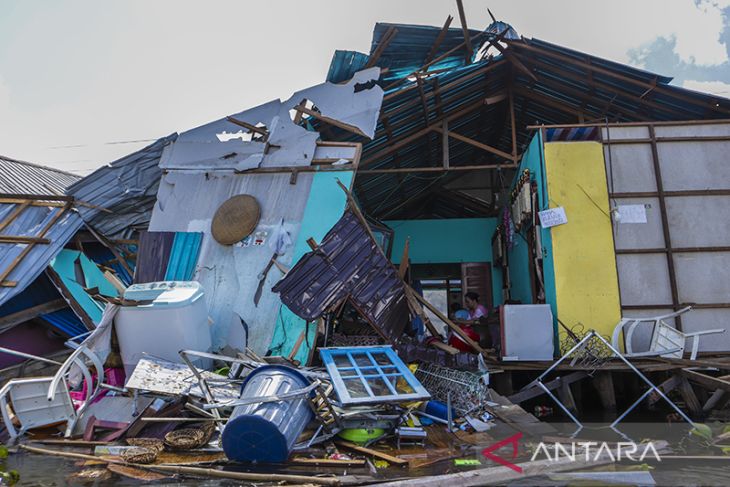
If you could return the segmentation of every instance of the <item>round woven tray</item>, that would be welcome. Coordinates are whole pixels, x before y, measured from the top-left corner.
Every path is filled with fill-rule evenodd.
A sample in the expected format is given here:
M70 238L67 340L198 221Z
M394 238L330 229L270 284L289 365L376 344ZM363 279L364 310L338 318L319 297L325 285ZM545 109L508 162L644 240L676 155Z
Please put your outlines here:
M211 232L216 241L223 245L232 245L242 240L253 232L259 222L260 216L260 207L256 199L250 195L237 195L227 200L219 207L214 216L211 225Z
M158 451L143 447L133 447L122 452L121 456L124 461L129 463L146 464L154 463L158 455Z
M158 452L162 452L164 449L164 444L162 440L155 438L128 438L126 441L130 446L134 446L146 448Z
M172 449L181 450L187 450L201 447L209 442L215 430L215 422L207 422L198 427L184 428L172 431L166 434L164 443Z

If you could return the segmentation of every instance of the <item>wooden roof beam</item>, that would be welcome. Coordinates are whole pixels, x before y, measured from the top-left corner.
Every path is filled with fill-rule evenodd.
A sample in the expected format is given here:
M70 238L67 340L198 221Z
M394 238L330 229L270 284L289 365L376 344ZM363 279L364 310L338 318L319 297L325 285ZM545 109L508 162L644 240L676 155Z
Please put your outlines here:
M676 91L664 85L658 85L654 86L652 83L633 78L614 71L587 63L568 56L552 52L532 45L524 41L508 41L509 45L518 50L522 49L550 57L554 59L598 73L647 89L652 89L703 108L708 108L714 111L730 114L730 108L715 106L721 101L726 101L721 99L707 96L713 101L703 101Z
M425 64L429 63L433 58L441 45L445 36L449 29L452 21L453 21L453 16L449 15L446 20L443 26L429 52L427 56L424 61Z
M465 61L468 65L471 61L471 57L473 53L473 47L470 39L469 32L467 25L465 11L462 0L456 0L458 10L460 19L460 23L462 28L464 39L464 46L466 50L465 57Z
M363 69L367 69L375 66L383 52L394 38L398 31L395 26L391 26L386 32L378 45L373 53L369 58L367 63Z

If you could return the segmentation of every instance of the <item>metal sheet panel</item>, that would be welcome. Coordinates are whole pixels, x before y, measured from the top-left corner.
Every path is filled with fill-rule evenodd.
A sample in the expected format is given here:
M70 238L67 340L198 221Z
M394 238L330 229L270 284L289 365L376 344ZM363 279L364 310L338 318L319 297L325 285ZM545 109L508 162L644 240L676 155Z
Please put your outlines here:
M296 243L314 173L300 173L295 184L290 184L290 174L235 174L219 172L204 174L170 172L163 177L150 225L151 231L186 232L201 232L202 236L197 267L193 277L203 285L208 306L214 323L212 328L214 349L227 345L231 326L240 327L239 316L248 326L248 346L263 354L269 346L280 306L279 296L269 290L281 276L281 272L273 266L266 277L260 302L256 307L253 301L259 282L259 276L274 254L268 240L283 218L285 229ZM211 222L217 208L229 198L238 194L249 194L256 198L261 208L261 216L255 232L267 232L265 243L259 246L237 244L229 247L217 243L211 234ZM278 261L285 266L291 265L293 250L289 249Z
M191 280L194 274L200 250L203 234L199 232L192 233L176 231L165 276L165 280L170 281L186 281Z
M0 305L23 290L40 275L50 262L83 225L82 220L75 211L66 211L54 224L44 236L52 242L48 244L36 244L14 268L6 279L18 283L12 287L0 286ZM36 236L63 208L55 207L30 206L25 209L12 223L3 230L3 235L28 236ZM28 244L20 244L0 243L0 273L9 268L22 253ZM0 222L15 208L15 204L0 204Z
M146 147L100 168L68 188L68 194L82 201L93 204L99 208L83 206L78 208L83 220L108 237L119 238L130 237L134 230L147 229L162 172L158 165L164 148L177 138L177 133L160 139ZM111 213L105 212L100 208L109 209Z
M312 321L322 316L326 310L348 296L353 305L375 326L378 332L395 344L410 320L403 281L398 277L396 270L369 235L356 216L351 211L347 212L328 233L319 245L319 250L305 255L272 290L281 294L282 302L303 320Z
M56 195L63 194L68 186L81 179L81 177L64 171L6 157L0 155L0 193L44 195Z

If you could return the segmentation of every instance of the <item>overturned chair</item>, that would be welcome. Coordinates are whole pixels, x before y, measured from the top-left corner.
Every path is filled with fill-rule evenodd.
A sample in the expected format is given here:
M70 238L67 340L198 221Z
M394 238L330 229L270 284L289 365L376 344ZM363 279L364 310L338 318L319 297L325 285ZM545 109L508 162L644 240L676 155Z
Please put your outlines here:
M687 333L682 332L669 325L664 321L677 317L689 311L693 308L689 306L675 312L661 316L634 318L623 318L614 329L612 337L612 345L615 349L620 350L620 337L623 330L625 341L625 352L623 356L629 358L649 357L658 356L666 358L683 358L688 339L692 340L690 359L695 360L699 350L699 342L700 336L713 334L724 333L726 329L716 329ZM653 327L650 344L648 351L638 352L633 351L633 336L640 323L652 323Z

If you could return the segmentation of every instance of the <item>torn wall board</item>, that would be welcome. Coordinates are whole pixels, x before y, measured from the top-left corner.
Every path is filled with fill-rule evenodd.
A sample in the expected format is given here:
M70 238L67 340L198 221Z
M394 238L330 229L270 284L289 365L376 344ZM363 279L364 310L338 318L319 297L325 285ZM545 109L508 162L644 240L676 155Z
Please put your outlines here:
M349 127L349 131L373 138L383 96L383 90L376 84L367 89L363 88L379 78L380 68L371 68L357 73L347 84L325 83L294 93L291 98L283 102L276 100L207 124L180 134L175 143L165 148L160 165L164 169L193 170L228 170L243 171L258 168L309 166L317 159L353 159L352 149L317 146L319 134L294 123L292 112L301 105L307 110L316 113L317 117L329 119L341 127Z
M118 291L104 276L97 266L81 252L63 249L51 262L47 272L51 280L70 305L73 310L90 329L101 321L105 305L93 299L86 289L95 290L99 294L110 297L119 297ZM88 318L94 323L87 323Z
M295 243L299 233L300 225L315 174L309 173L299 175L296 185L290 185L290 174L251 174L213 173L206 174L172 171L163 177L150 226L152 232L202 232L197 266L192 278L203 285L207 304L213 323L212 327L213 349L219 349L228 344L242 351L247 346L259 353L264 353L270 344L280 305L279 296L269 291L282 274L277 267L272 267L265 277L260 302L255 306L254 297L259 284L259 275L271 260L274 251L265 240L262 245L245 244L221 245L211 235L211 223L217 208L233 195L248 194L256 198L262 210L256 231L272 235L283 218L284 228ZM248 337L239 336L230 344L228 338L232 326L238 331L243 328L240 319L246 324ZM286 266L292 265L292 249L277 257L277 261Z

